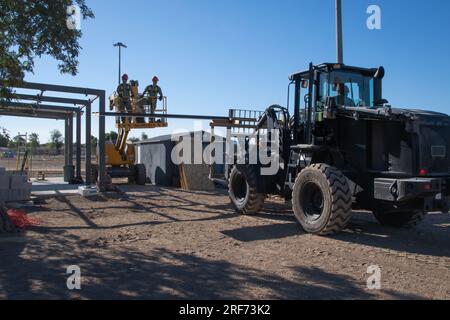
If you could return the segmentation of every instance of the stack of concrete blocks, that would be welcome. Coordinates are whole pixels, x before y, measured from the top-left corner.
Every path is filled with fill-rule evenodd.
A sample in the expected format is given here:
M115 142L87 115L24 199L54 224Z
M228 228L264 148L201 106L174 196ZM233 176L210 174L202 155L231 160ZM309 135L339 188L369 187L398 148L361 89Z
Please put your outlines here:
M14 171L8 172L3 168L0 168L0 201L5 202L26 201L30 199L31 194L31 190L32 184L28 182L28 175L23 173Z

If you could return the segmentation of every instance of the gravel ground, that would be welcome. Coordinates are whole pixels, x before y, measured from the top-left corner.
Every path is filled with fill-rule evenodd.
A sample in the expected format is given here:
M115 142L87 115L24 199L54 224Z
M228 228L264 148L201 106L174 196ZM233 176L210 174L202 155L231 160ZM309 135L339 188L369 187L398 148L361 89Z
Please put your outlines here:
M78 196L63 196L51 199L32 210L31 215L42 220L42 225L20 234L0 236L0 298L5 299L265 299L450 299L450 215L431 214L419 228L411 230L399 230L379 226L369 213L356 212L348 229L335 237L322 237L305 234L294 220L289 206L272 198L264 212L255 216L238 216L230 207L228 198L224 192L208 193L189 193L179 190L147 186L143 187L121 186L127 194L110 193L87 200ZM81 270L81 290L68 291L66 267L77 264ZM371 264L381 267L381 290L367 290L368 268Z

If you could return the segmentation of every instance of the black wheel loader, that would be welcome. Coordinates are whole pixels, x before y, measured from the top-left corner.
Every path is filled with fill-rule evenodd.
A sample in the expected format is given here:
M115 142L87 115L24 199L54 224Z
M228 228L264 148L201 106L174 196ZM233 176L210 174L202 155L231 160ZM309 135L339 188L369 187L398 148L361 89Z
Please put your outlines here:
M254 132L257 142L261 135L274 135L279 141L275 151L268 144L250 143L252 136L248 137L244 151L244 164L232 164L227 171L230 198L237 211L244 214L256 213L262 208L266 195L277 194L292 202L294 214L304 230L313 234L327 235L342 231L351 219L352 209L371 210L382 225L397 227L408 227L418 224L428 212L437 211L448 213L450 190L450 119L448 115L434 112L391 107L382 95L382 81L385 72L383 67L372 69L347 66L342 63L327 63L319 65L310 64L309 70L291 75L291 85L295 86L294 101L294 113L291 118L288 109L278 106L269 107L256 124ZM248 161L255 148L262 148L269 154L275 154L279 163L277 171L269 175L262 173L267 165L263 165L259 155L256 162Z

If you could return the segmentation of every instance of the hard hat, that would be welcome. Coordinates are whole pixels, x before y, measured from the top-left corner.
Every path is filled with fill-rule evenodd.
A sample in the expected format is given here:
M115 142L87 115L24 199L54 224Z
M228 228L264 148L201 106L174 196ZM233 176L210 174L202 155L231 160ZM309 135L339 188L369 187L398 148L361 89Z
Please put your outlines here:
M153 81L159 81L159 78L156 76L154 76L152 80Z
M122 77L122 79L124 79L128 80L128 78L129 78L127 74L124 74Z

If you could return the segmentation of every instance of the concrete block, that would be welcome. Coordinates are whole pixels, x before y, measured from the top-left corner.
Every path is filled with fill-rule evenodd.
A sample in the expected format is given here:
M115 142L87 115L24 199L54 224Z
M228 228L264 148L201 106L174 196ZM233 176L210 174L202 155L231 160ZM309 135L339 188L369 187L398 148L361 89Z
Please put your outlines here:
M22 189L26 190L30 190L31 192L32 187L32 183L28 182L27 182L23 184Z
M0 200L1 202L5 202L9 201L10 191L8 190L0 190Z
M86 197L94 196L98 195L98 191L96 187L82 186L78 188L78 192L81 196Z
M28 182L27 176L23 175L11 175L11 179L10 186L11 189L21 189L24 184Z
M6 201L26 201L30 199L31 194L31 190L19 189L11 189L10 191L9 198L10 199Z
M0 175L0 190L9 190L10 188L10 177L7 175Z

